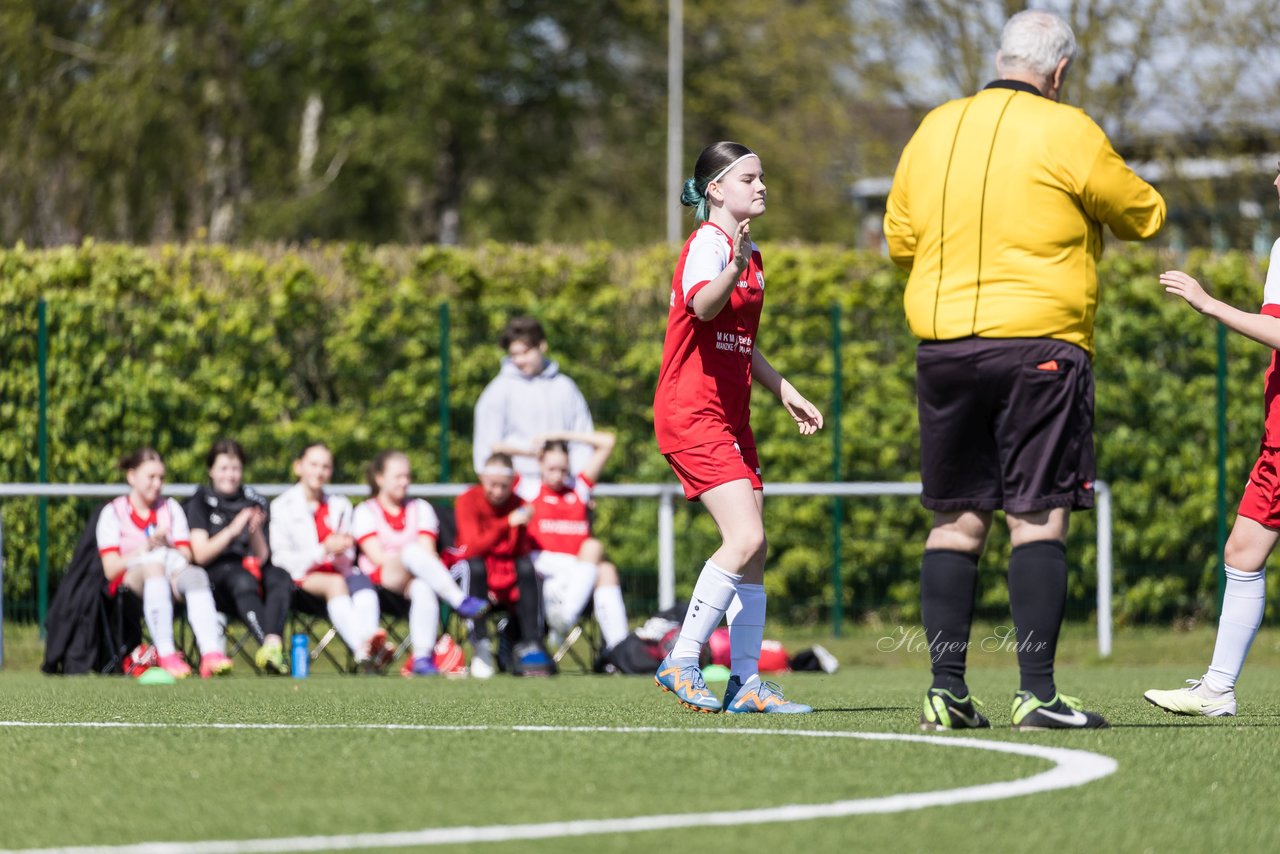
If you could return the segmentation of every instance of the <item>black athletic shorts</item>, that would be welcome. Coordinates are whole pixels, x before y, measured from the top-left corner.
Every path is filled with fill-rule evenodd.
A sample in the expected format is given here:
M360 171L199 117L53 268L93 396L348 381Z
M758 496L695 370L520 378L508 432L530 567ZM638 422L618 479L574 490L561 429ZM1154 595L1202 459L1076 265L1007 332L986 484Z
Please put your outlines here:
M1093 438L1094 386L1089 356L1082 348L1054 339L999 339L974 337L950 341L923 341L917 349L917 387L921 445L922 504L927 508L941 512L1003 510L1016 513L1029 513L1057 507L1093 508L1095 469Z

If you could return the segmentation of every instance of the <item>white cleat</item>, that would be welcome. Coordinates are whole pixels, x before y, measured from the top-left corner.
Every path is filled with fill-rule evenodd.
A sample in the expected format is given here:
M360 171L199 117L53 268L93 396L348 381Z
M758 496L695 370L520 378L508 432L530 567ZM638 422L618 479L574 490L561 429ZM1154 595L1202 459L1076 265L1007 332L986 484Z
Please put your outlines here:
M1236 698L1233 689L1220 693L1214 691L1201 680L1187 680L1189 687L1171 690L1149 690L1142 695L1151 704L1173 714L1210 717L1235 716L1237 712Z
M480 679L489 679L493 677L496 672L491 659L491 655L479 654L474 655L470 664L470 674L473 678Z

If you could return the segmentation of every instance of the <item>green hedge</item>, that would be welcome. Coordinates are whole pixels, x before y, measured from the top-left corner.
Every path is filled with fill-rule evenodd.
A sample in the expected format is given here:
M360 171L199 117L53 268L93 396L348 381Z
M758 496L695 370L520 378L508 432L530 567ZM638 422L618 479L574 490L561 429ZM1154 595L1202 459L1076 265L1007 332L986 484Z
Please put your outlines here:
M291 453L304 438L322 437L336 449L338 481L360 480L362 463L385 445L407 449L420 482L441 480L441 305L449 305L449 480L469 479L472 405L500 361L495 336L510 313L539 315L550 333L552 354L580 385L600 426L618 431L621 442L605 478L629 483L671 479L652 439L651 400L661 349L673 253L667 246L625 253L603 244L574 247L380 248L352 245L244 249L198 246L143 248L88 243L71 249L0 251L0 481L33 481L37 473L36 303L47 299L50 336L50 479L55 482L115 481L114 460L127 448L151 443L165 455L173 482L200 480L203 453L217 436L236 435L253 455L249 478L267 483L288 480ZM1163 619L1213 610L1216 590L1215 340L1213 326L1162 293L1155 275L1169 263L1143 248L1119 247L1106 256L1096 358L1099 474L1115 491L1118 609L1122 619ZM918 456L913 388L913 343L901 315L902 274L878 256L827 246L766 245L768 292L760 346L774 364L828 413L833 412L832 306L842 315L844 393L839 478L847 480L915 481ZM916 569L929 519L914 499L842 501L843 601L847 614L894 608L915 616ZM828 616L831 601L831 500L780 498L770 500L771 571L767 577L775 616L804 621ZM1261 391L1269 351L1233 335L1229 342L1229 501L1236 502L1261 431ZM760 392L754 418L766 480L825 481L833 478L832 436L799 437L781 408ZM601 501L598 526L643 608L653 597L655 507L651 501ZM4 504L5 597L12 604L31 603L36 561L34 500ZM1196 254L1187 263L1237 306L1258 304L1262 275L1251 256ZM706 513L691 506L677 515L678 563L683 591L717 538ZM1093 585L1093 514L1079 514L1073 523L1071 591L1079 609L1087 609ZM51 501L51 566L56 574L69 555L90 502ZM1001 579L1008 545L997 536L983 565L984 608L999 616L1007 601Z

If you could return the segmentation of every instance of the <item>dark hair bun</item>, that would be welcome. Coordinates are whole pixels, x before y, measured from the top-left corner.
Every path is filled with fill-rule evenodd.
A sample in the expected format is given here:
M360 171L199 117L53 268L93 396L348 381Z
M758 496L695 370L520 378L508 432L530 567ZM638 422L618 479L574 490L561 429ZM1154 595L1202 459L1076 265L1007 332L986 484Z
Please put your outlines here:
M684 183L680 199L682 205L692 207L699 205L705 198L704 194L697 187L695 178L690 177Z

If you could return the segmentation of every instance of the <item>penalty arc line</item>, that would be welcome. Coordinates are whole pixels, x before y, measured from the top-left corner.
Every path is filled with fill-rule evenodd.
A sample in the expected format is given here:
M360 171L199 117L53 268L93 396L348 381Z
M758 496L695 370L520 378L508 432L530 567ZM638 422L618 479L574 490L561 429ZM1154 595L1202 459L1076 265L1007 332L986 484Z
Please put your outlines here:
M120 845L62 847L0 852L4 854L242 854L401 847L546 839L703 827L790 822L861 815L903 812L933 807L1004 799L1084 785L1114 773L1119 765L1110 757L1082 750L967 738L860 732L719 728L505 726L478 725L205 723L185 724L125 722L56 722L0 721L0 728L42 728L288 730L372 730L381 731L648 734L703 734L846 739L906 742L948 748L975 749L1043 759L1055 763L1051 769L1017 780L942 790L812 804L795 804L753 809L561 821L528 824L427 828L413 831L190 842L154 842Z

